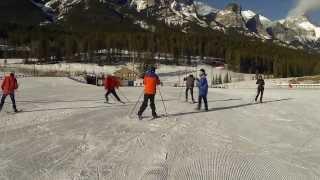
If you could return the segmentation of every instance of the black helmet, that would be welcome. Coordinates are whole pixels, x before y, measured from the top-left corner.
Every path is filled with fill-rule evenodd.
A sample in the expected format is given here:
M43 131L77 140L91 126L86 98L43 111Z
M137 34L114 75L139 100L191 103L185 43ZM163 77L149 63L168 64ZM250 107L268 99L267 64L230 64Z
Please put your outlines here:
M206 74L206 73L204 69L200 69L200 73L201 71L205 76Z
M150 66L150 71L153 72L157 71L156 70L156 69L153 65L151 68Z

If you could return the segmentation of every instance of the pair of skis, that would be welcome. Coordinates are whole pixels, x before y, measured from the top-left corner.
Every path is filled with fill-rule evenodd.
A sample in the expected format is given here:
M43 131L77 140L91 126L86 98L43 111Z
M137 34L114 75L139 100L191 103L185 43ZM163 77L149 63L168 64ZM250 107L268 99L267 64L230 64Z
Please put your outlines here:
M21 110L13 111L6 111L7 114L12 115L13 115L23 112L22 108Z
M146 119L150 121L163 118L167 118L169 116L165 115L159 115L157 116L149 118L151 117L149 116L140 116L139 118L139 115L137 119L140 121L145 120Z

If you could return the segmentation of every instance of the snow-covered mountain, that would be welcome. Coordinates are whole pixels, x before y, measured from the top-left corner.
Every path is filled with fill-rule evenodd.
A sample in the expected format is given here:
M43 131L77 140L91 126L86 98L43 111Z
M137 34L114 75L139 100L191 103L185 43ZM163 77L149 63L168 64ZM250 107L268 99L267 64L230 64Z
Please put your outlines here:
M219 9L215 8L204 3L200 1L195 1L194 4L197 10L198 15L201 16L207 16L211 14L217 14L219 11Z
M320 44L320 28L310 22L306 16L294 17L289 17L285 19L277 21L272 21L268 18L251 10L243 10L239 4L233 3L228 4L224 9L218 9L199 1L187 0L91 0L106 4L109 9L114 9L114 13L121 17L128 17L132 23L138 25L142 28L151 27L153 30L157 27L146 20L152 18L169 26L180 26L183 32L188 32L198 25L198 28L208 28L220 30L225 30L229 28L235 28L239 30L244 34L260 38L264 40L267 39L274 40L289 44L298 42L305 47L311 47L314 49L319 49L318 44ZM55 14L58 21L63 19L72 11L69 11L79 4L84 4L83 7L90 10L90 0L34 0L30 0L48 14Z
M220 24L228 28L230 27L235 28L246 29L246 27L244 19L241 14L241 6L237 4L233 3L232 3L228 5L227 5L225 9L221 10L218 12L215 20Z
M54 11L51 7L47 6L46 6L44 2L40 0L30 0L30 2L42 10L46 16L48 20L52 22L56 21L56 16Z
M45 7L53 9L57 12L57 19L62 19L67 12L68 14L68 10L83 1L84 0L50 0L45 3Z
M267 27L272 23L272 21L266 17L256 13L250 10L246 10L241 12L243 17L247 23L250 19L251 19L255 17L257 14L259 18L259 19L264 26Z
M305 16L300 16L296 17L289 17L286 19L282 21L280 21L286 28L294 30L300 37L311 40L318 40L320 37L320 27L318 27L311 23L307 17Z

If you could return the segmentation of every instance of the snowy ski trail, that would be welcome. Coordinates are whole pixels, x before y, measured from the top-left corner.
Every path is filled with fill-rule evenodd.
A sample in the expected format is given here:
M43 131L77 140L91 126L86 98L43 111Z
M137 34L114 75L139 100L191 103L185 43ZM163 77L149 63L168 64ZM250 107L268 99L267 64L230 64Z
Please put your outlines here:
M7 115L4 111L11 111L10 99L0 114L0 179L28 180L39 179L98 179L123 180L154 179L168 180L197 179L231 179L237 177L241 179L319 179L320 164L319 147L320 113L318 109L320 100L316 98L319 92L315 90L297 90L291 91L280 89L266 89L264 103L258 104L251 102L253 91L246 89L210 89L208 98L209 106L209 112L195 111L197 104L184 103L177 98L181 89L170 87L162 87L161 91L169 116L153 120L139 120L128 118L130 112L135 113L141 104L141 100L133 111L133 107L141 93L143 88L120 88L132 102L122 105L117 103L110 105L104 103L104 92L103 88L78 83L66 78L27 78L19 84L21 88L17 94L17 105L23 112L11 115ZM157 114L165 114L162 99L157 94L156 98ZM152 118L149 107L143 115Z

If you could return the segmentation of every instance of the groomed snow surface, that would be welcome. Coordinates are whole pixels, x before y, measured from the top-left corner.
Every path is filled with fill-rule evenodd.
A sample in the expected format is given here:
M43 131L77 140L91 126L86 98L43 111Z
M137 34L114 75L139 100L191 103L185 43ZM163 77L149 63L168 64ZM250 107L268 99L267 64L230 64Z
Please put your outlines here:
M209 112L199 112L194 109L196 105L183 102L183 89L170 87L160 87L169 116L155 120L150 120L150 110L145 112L146 119L139 121L134 117L134 105L141 93L143 88L121 88L121 92L129 98L130 102L124 105L115 102L104 104L104 92L103 88L78 83L66 78L26 78L19 80L20 88L17 94L18 108L23 109L21 113L11 114L11 106L9 98L0 116L0 180L62 180L66 179L143 180L184 180L189 179L196 180L203 179L207 180L236 179L268 179L276 180L288 179L306 180L319 179L320 165L319 106L320 102L318 90L265 89L265 104L253 104L255 89L209 89ZM165 114L161 99L158 94L156 103L158 114Z

